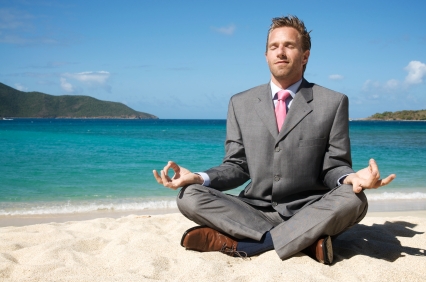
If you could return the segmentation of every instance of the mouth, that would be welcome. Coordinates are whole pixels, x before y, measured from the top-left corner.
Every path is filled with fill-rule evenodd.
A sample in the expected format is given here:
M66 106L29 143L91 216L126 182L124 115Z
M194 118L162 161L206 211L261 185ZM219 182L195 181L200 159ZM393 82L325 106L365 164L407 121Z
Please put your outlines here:
M274 63L277 65L282 64L287 64L290 62L288 61L281 60Z

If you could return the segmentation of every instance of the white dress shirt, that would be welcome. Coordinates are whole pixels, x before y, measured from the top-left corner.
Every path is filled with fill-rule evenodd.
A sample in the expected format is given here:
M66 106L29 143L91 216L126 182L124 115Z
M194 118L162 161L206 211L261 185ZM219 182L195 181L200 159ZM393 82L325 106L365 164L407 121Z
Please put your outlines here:
M276 105L278 97L277 98L277 93L282 90L286 90L290 93L291 97L290 95L286 100L287 111L291 106L292 102L301 84L302 80L301 78L299 81L290 86L286 89L282 89L276 85L271 81L270 80L270 85L271 89L272 97L274 103L274 107Z

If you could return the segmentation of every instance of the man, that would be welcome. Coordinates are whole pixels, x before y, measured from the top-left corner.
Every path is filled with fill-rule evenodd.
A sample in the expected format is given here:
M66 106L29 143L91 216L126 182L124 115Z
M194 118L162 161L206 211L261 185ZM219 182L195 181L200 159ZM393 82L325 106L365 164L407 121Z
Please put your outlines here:
M227 121L226 154L222 164L201 173L193 173L170 161L159 174L154 170L154 176L160 184L173 189L183 187L177 198L178 208L186 217L200 225L186 231L180 244L190 250L203 251L220 251L229 255L251 256L274 249L282 260L302 250L322 263L331 264L333 259L331 236L337 235L359 222L367 213L367 200L362 190L386 185L394 179L395 174L381 180L376 162L371 159L368 167L355 173L352 169L348 123L348 100L346 96L306 81L303 76L310 54L310 36L301 20L293 16L273 19L267 36L266 58L271 74L270 83L256 87L233 96L230 100ZM221 192L240 186L248 180L252 180L238 197ZM167 174L170 167L176 174L171 179Z

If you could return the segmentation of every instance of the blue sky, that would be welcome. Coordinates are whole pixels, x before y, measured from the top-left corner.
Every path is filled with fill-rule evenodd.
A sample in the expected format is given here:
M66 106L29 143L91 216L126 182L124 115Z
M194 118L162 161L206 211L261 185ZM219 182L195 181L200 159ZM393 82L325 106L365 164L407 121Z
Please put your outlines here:
M271 18L291 14L300 17L311 31L312 43L311 54L305 75L306 80L346 94L350 100L350 118L367 117L377 112L426 109L426 1L363 1L231 1L125 1L78 1L0 0L0 82L23 91L37 91L55 95L87 95L103 100L122 102L136 110L150 113L162 118L182 118L225 119L229 98L234 94L269 81L270 74L264 57L266 34Z

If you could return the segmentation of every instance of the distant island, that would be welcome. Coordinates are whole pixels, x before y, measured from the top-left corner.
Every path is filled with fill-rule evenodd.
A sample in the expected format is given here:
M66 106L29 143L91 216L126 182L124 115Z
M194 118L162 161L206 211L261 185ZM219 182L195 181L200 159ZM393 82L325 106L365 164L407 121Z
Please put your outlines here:
M0 82L0 118L8 118L12 117L19 118L94 118L111 118L134 119L159 119L154 115L136 111L121 103L116 102L102 101L89 96L71 95L65 95L57 96L36 92L25 92L17 90Z
M405 110L403 111L390 112L388 111L381 113L377 113L365 119L366 120L426 120L426 110Z

